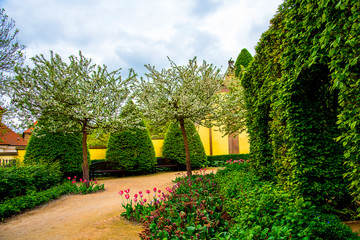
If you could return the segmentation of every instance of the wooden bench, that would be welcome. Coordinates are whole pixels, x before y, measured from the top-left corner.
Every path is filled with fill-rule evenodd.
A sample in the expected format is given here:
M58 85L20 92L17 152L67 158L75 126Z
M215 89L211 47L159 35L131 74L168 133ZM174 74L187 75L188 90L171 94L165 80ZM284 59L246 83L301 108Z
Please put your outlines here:
M162 168L176 168L177 171L179 171L180 167L179 163L178 163L174 160L167 158L166 158L161 157L157 158L157 165L155 167L155 171L156 173L157 169Z
M113 161L97 161L99 162L95 162L90 165L90 180L91 178L94 180L95 173L111 173L109 174L116 173L122 173L122 176L125 177L125 170L118 167L118 163Z

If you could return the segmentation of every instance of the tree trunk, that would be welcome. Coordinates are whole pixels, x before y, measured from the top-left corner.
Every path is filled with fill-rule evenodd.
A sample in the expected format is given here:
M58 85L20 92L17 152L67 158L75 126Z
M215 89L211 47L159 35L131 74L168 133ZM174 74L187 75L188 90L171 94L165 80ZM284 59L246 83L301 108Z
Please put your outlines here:
M186 164L187 176L191 176L192 175L191 168L190 157L190 153L188 143L185 127L184 123L184 119L180 119L180 125L183 137L185 149L186 157Z
M83 162L82 166L83 178L87 187L91 186L90 185L89 168L88 160L87 147L87 132L85 126L82 131L83 135L82 143L83 155Z

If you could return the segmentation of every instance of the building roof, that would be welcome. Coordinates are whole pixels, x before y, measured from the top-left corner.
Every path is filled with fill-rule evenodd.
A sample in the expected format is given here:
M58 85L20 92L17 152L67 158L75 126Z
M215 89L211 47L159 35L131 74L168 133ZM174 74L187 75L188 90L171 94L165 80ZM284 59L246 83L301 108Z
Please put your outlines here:
M30 128L24 131L23 133L25 133L32 134L32 133L34 129L34 127L30 127ZM37 120L34 124L34 126L37 125L38 121Z
M0 122L0 145L22 146L26 146L27 145L27 141L13 131L4 124Z

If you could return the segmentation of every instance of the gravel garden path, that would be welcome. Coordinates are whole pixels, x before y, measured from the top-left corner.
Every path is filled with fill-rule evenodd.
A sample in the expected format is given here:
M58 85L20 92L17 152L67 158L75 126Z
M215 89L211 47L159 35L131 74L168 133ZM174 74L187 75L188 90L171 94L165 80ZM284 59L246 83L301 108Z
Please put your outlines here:
M132 196L140 191L152 190L155 187L163 190L173 185L172 180L176 179L176 172L165 172L148 175L120 178L112 178L100 179L98 183L105 184L106 191L85 195L72 195L66 196L35 209L16 216L0 224L0 240L7 240L14 239L18 240L23 239L29 240L33 239L40 240L46 240L50 239L55 240L70 239L74 240L119 239L139 239L138 234L142 229L141 224L137 224L126 220L119 216L124 209L121 205L121 198L118 194L119 190L130 188L130 195Z
M142 229L141 224L128 221L119 216L124 210L121 204L121 198L118 194L119 190L130 188L130 192L131 196L140 191L152 190L155 187L163 190L173 185L173 181L176 177L176 172L165 172L148 175L120 178L108 178L100 179L99 183L105 184L106 191L85 195L72 195L66 196L42 206L11 218L0 224L0 240L65 240L69 239L74 240L114 240L118 239L125 240L139 239L138 234ZM360 222L346 223L355 231L360 230ZM216 168L207 169L207 172L216 171Z

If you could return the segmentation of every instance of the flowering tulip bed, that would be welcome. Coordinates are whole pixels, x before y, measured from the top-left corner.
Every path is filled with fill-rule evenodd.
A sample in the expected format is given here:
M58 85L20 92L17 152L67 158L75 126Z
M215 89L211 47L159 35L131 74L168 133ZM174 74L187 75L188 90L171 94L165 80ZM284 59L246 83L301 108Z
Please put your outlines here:
M166 188L166 192L162 192L156 188L146 191L146 198L141 191L130 197L130 189L122 190L119 193L123 201L122 205L127 210L122 214L127 218L142 221L144 230L140 235L141 239L196 239L219 238L222 234L228 228L228 224L222 210L222 201L216 190L217 186L214 173L206 174L204 169L188 177L180 176L176 178L176 184L171 188Z
M260 181L251 168L249 161L241 160L228 160L225 169L214 173L206 174L204 170L196 173L189 177L183 175L176 178L174 186L162 192L155 188L145 191L146 195L142 192L131 193L130 189L122 190L119 193L122 198L122 205L126 210L123 214L127 219L141 221L143 225L143 230L140 234L141 239L320 239L358 239L360 238L341 222L337 216L323 213L310 203L295 194L286 192L279 186L271 182Z
M84 179L80 178L78 184L77 181L77 176L74 176L74 178L68 177L70 187L71 191L69 192L76 194L86 194L103 190L105 189L104 184L97 184L99 183L95 180L96 181L90 180L89 183L90 183L88 188L86 185L86 179Z

